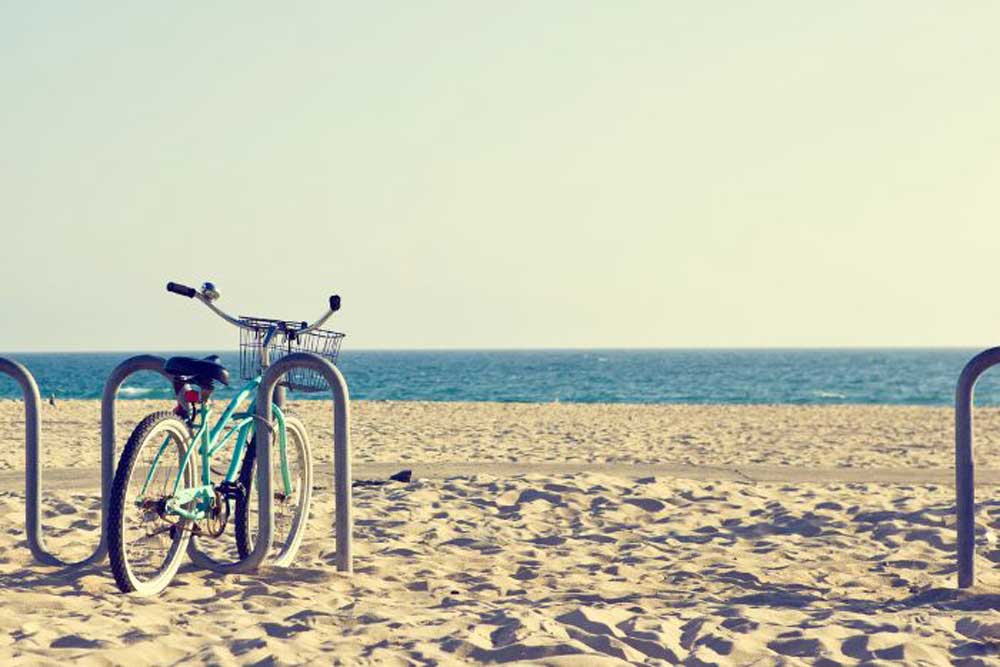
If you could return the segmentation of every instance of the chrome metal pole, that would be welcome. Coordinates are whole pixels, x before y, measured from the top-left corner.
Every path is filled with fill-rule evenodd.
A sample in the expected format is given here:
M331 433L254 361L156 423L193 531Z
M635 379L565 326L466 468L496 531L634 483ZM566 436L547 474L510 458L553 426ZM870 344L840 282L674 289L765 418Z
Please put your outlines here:
M336 565L338 571L351 573L353 569L352 552L351 461L348 387L341 373L330 361L312 353L298 352L284 356L268 368L263 375L256 400L258 425L255 430L256 443L258 500L259 504L258 532L253 549L244 559L232 562L220 562L200 551L193 539L189 544L188 552L195 564L221 574L232 574L253 571L264 563L273 541L273 518L272 467L270 463L273 448L271 429L265 426L272 423L272 406L275 388L282 377L294 368L302 368L316 371L326 379L331 389L333 404Z
M975 384L980 376L991 367L1000 363L1000 346L986 350L973 357L964 368L957 383L955 405L955 450L958 588L972 587L974 580L975 536L974 463L973 456L973 401Z
M40 504L42 482L39 445L40 439L40 396L37 384L33 376L21 363L5 358L0 358L0 371L17 381L22 391L25 415L25 528L28 547L34 558L45 565L67 566L84 565L96 557L97 553L86 559L72 563L65 562L57 557L46 547L42 530Z
M25 408L25 528L28 547L35 559L46 565L69 567L78 567L101 562L107 554L106 531L110 489L114 474L115 454L115 400L118 390L125 379L137 372L151 370L162 373L164 359L147 355L132 358L122 363L113 371L106 384L102 400L101 449L101 489L102 503L100 540L93 554L79 561L72 562L63 560L54 555L45 544L41 515L42 477L40 454L40 396L37 384L31 373L20 363L0 357L0 371L16 380L22 389Z
M122 362L113 370L106 381L101 400L101 469L102 491L102 526L100 542L94 557L97 561L101 560L107 555L107 521L109 516L110 496L116 465L116 412L118 391L127 379L137 373L145 371L156 372L172 383L172 378L164 371L165 359L154 355L137 355Z

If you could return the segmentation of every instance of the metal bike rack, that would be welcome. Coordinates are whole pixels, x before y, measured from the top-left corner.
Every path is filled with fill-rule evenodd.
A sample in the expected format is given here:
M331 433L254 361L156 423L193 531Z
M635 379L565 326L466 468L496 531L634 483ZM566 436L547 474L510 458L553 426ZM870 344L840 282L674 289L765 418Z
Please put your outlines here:
M122 362L114 369L106 382L102 396L101 407L102 506L101 535L99 547L94 557L99 561L107 555L107 522L109 514L111 488L114 478L116 462L116 417L117 395L120 388L128 378L137 373L145 371L152 371L158 373L169 382L172 389L172 377L164 371L166 359L153 355L137 355Z
M955 449L956 491L958 588L969 588L974 582L975 530L974 473L973 448L973 416L972 412L974 387L979 377L988 369L1000 363L1000 347L994 347L981 352L970 360L964 368L959 378L956 390L955 415L956 443Z
M76 562L63 561L53 554L45 545L41 519L42 476L39 452L40 434L40 394L34 377L22 364L0 357L0 372L13 378L21 386L25 407L25 486L26 504L25 525L28 547L36 560L47 565L67 567L80 567L101 562L107 555L106 524L110 499L110 488L114 477L116 429L116 402L118 390L127 378L136 373L149 370L168 377L163 370L165 359L150 355L140 355L126 360L117 366L108 378L103 391L101 412L101 525L99 544L91 556Z
M349 396L347 384L339 370L329 361L313 353L298 352L285 355L268 368L264 374L257 395L257 420L268 426L272 421L272 400L278 382L289 370L303 368L315 371L325 377L331 389L333 402L336 569L350 574L353 570L352 557L351 462L349 416ZM195 565L223 574L235 574L255 570L262 564L271 548L273 539L273 518L272 465L257 464L257 480L259 505L258 534L252 551L245 559L228 563L217 561L198 549L194 540L189 543L188 552ZM270 462L272 454L272 436L270 428L257 428L256 441L258 462Z

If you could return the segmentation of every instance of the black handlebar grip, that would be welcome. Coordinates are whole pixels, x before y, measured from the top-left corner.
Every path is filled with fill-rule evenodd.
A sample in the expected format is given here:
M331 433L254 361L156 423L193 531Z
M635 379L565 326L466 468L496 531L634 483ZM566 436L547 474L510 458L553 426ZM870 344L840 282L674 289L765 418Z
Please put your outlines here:
M332 295L329 299L329 307L331 312L335 312L339 310L341 306L341 299L339 295Z
M195 289L178 283L168 282L167 287L167 291L184 296L192 298L198 293Z

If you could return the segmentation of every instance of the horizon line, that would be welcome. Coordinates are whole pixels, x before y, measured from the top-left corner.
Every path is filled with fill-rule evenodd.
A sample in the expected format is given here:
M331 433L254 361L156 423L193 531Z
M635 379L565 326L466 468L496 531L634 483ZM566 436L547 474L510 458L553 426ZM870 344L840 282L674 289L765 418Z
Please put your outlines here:
M415 347L411 348L394 347L352 348L345 353L400 352L586 352L595 351L613 352L695 351L887 351L910 350L916 351L947 350L962 351L966 350L989 349L973 345L873 345L757 346L747 345L743 346L681 346L591 347L578 346L566 347ZM24 350L0 351L0 355L37 354L149 354L160 352L181 353L221 353L209 348L149 348L143 349ZM239 350L224 350L224 354L238 354Z

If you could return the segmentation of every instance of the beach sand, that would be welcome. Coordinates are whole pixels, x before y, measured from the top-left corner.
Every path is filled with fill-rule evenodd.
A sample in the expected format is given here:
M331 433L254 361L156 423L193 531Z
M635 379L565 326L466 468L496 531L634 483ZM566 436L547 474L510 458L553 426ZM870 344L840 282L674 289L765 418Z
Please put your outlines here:
M427 463L483 463L481 472L354 489L356 573L350 578L335 572L330 477L320 475L307 537L295 567L224 578L185 566L161 597L143 600L118 594L106 564L75 573L33 564L23 536L24 491L12 482L23 465L21 405L0 402L0 434L8 444L0 455L0 519L0 665L264 665L526 663L552 665L1000 664L1000 548L996 540L1000 509L987 485L980 489L977 586L966 592L955 591L953 491L950 484L886 483L879 469L931 471L952 466L952 411L938 408L439 404L360 402L353 405L354 456L359 472ZM99 409L97 402L67 401L43 409L43 458L53 471L78 468L79 484L63 482L45 501L45 522L50 545L63 557L86 556L96 541L99 516L95 474ZM677 463L697 468L769 466L797 471L795 483L645 474L644 464ZM309 427L319 468L329 468L329 405L299 402L293 406ZM977 462L1000 469L996 443L1000 410L977 411ZM130 402L121 405L121 439L153 402ZM848 471L854 481L809 481L810 470ZM593 463L614 463L620 475L594 471ZM531 464L549 464L541 475Z

